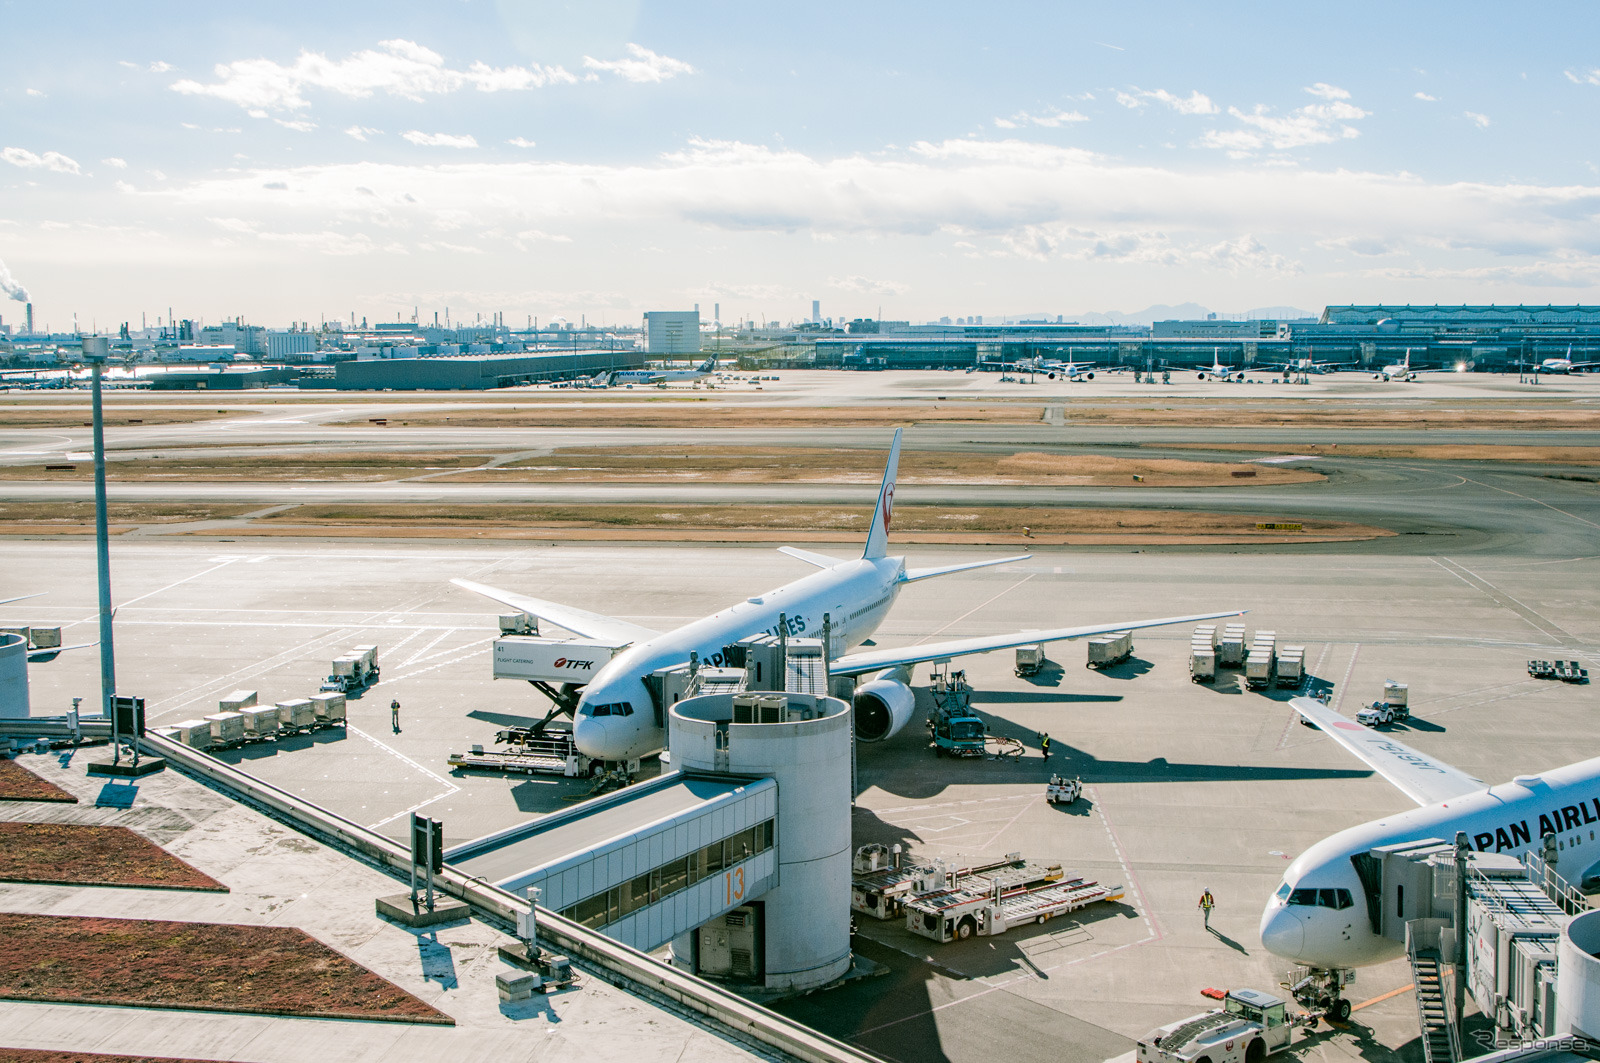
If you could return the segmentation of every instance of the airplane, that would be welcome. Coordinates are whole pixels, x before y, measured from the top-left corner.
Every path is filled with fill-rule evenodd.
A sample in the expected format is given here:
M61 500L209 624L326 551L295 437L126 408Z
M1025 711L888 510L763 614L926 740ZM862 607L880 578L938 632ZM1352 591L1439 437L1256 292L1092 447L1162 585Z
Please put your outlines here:
M724 648L756 634L821 637L825 613L831 621L830 675L869 679L857 685L852 698L857 740L871 743L891 738L913 718L915 705L910 669L916 664L1032 644L1241 615L1234 611L1027 631L938 642L895 649L871 649L834 655L866 641L883 621L902 589L921 580L1029 559L1026 555L924 568L909 568L902 557L886 555L901 442L901 430L895 429L863 554L857 559L841 559L787 546L779 550L820 570L666 633L627 621L459 579L450 582L584 637L631 643L596 672L575 701L573 739L578 751L593 760L631 761L663 749L666 731L656 723L656 707L644 680L658 671L686 665L693 655L706 664L721 666Z
M697 381L714 372L718 356L714 354L693 369L687 370L655 369L629 370L617 370L609 374L608 383L612 386L636 384L655 384L685 381Z
M1271 368L1278 368L1286 374L1294 373L1303 374L1315 374L1319 375L1342 368L1358 364L1357 362L1319 362L1310 358L1300 358L1289 362L1276 364Z
M1377 884L1362 875L1363 859L1373 848L1432 839L1448 842L1464 831L1473 850L1515 855L1543 846L1543 835L1553 835L1564 849L1591 843L1597 860L1600 854L1591 826L1600 822L1600 758L1590 759L1492 786L1354 721L1312 698L1295 698L1289 703L1303 717L1375 770L1420 807L1343 830L1311 846L1290 863L1280 885L1266 905L1259 924L1262 942L1267 951L1311 969L1310 982L1322 989L1321 1004L1330 1018L1347 1019L1350 1001L1339 996L1340 972L1389 961L1404 955L1405 945L1374 930L1379 904L1391 904L1404 916L1404 894L1388 889L1380 898ZM1595 862L1583 856L1585 871Z
M1246 370L1242 368L1237 369L1222 364L1219 359L1217 349L1213 349L1213 363L1210 367L1205 366L1193 367L1198 369L1197 376L1199 380L1205 380L1209 377L1222 382L1239 382L1245 379ZM1187 371L1184 367L1164 365L1163 369L1169 371Z
M1414 381L1418 375L1428 373L1454 372L1458 370L1453 369L1413 367L1410 363L1410 348L1408 348L1404 357L1401 362L1388 365L1374 373L1373 379L1388 382L1399 381Z
M1568 374L1598 365L1600 362L1572 362L1572 349L1570 345L1565 357L1548 358L1541 361L1535 369L1535 373L1549 373Z

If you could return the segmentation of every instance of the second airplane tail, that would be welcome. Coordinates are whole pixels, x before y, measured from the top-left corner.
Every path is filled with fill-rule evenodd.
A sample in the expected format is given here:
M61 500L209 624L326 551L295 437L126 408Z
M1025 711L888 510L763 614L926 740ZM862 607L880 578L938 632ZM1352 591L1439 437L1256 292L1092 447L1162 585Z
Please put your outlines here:
M875 559L887 556L887 537L892 515L894 490L897 473L902 429L896 428L889 452L881 486L863 554L863 559Z

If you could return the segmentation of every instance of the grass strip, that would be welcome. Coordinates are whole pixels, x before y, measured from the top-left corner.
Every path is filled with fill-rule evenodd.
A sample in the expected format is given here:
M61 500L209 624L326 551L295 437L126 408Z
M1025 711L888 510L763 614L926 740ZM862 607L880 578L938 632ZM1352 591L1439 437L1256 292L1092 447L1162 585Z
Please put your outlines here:
M0 913L0 998L31 1001L455 1025L453 1019L375 973L359 965L296 928L128 919Z
M126 827L94 824L0 822L0 881L61 885L76 885L228 892L228 888Z
M53 784L11 759L0 759L0 801L26 801L78 803L77 797Z

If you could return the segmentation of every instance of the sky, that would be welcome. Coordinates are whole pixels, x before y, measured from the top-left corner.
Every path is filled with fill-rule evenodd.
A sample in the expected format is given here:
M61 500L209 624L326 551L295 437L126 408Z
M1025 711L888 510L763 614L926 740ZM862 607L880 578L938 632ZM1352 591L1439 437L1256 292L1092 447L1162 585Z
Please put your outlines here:
M722 320L804 320L817 298L825 316L909 320L1122 311L1191 301L1229 315L1262 307L1365 303L1600 303L1600 4L1554 1L1518 15L1491 3L904 3L495 0L147 3L0 2L8 54L0 72L0 319L19 322L23 292L54 328L175 316L260 323L443 315L636 324L643 310L721 307Z

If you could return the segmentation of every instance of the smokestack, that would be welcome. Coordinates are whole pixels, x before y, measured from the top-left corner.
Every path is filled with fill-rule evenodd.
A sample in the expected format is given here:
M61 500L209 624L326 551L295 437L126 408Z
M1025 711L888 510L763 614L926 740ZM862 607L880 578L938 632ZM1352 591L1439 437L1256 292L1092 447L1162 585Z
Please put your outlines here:
M34 335L34 315L32 303L28 302L26 305L26 334L30 335Z

